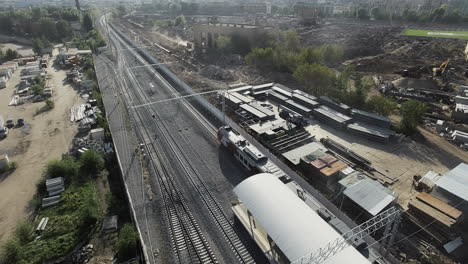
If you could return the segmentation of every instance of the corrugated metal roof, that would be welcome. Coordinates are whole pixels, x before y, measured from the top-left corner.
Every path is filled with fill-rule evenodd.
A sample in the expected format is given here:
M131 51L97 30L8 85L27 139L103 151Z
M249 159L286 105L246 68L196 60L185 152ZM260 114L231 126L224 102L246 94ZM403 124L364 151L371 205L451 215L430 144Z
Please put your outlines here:
M345 190L343 193L361 207L367 211L374 216L381 212L388 205L395 200L395 196L392 191L375 181L362 174L353 174L339 181L339 183L347 188Z
M326 148L321 144L316 142L312 142L310 143L295 149L289 151L282 154L284 158L285 158L292 163L292 164L297 165L300 163L300 159L310 154L319 150L323 151L322 152L326 151Z
M329 243L340 237L339 233L326 223L322 218L276 177L270 174L263 173L249 177L234 188L234 192L256 220L268 234L288 259L292 262L301 258L324 247ZM364 263L369 264L370 262L364 257L352 246L348 246L323 262L325 264L351 263L356 264Z
M453 194L466 201L468 201L468 164L464 163L460 163L459 165L452 170L448 172L439 179L435 184L437 186Z

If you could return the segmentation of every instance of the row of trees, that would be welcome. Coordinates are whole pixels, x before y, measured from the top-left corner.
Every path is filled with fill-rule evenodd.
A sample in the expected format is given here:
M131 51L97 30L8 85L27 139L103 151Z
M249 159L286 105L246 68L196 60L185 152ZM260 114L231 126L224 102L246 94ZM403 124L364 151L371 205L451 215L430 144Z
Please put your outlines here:
M247 63L262 70L291 73L296 80L304 85L305 91L316 96L327 95L353 107L370 111L386 116L397 113L398 103L392 99L382 96L373 96L369 98L368 94L376 85L371 76L363 76L355 71L353 66L346 66L342 72L338 72L328 66L335 66L343 60L344 53L343 48L338 45L329 45L301 47L301 40L295 31L287 31L270 36L270 42L266 47L253 49L245 58ZM422 117L426 110L424 104L414 100L411 100L402 104L399 112L402 116L401 131L410 134L416 131L417 125L421 123ZM220 37L217 41L218 48L225 46L229 42L227 37Z
M245 58L247 63L259 68L269 70L274 70L284 72L295 72L301 65L303 70L315 64L331 65L335 65L343 59L344 51L342 47L338 45L330 44L319 46L315 46L301 47L301 41L299 36L295 30L289 30L284 32L279 32L269 36L266 47L262 48L254 48Z
M368 19L372 18L378 20L390 20L390 19L399 21L416 22L426 23L430 22L445 23L451 23L468 22L468 15L464 14L458 9L449 12L447 5L443 5L437 9L431 10L426 10L420 11L413 9L406 9L400 14L395 13L391 10L387 10L380 8L376 7L370 10L362 8L357 10L355 14L349 14L355 16L360 19Z
M51 41L62 41L71 38L72 34L72 29L69 22L79 21L79 15L77 11L72 9L40 8L31 8L33 9L9 10L0 12L0 33L11 35L27 37L44 37Z
M20 57L19 53L15 50L9 48L4 51L0 46L0 62L5 61L7 61L15 59Z

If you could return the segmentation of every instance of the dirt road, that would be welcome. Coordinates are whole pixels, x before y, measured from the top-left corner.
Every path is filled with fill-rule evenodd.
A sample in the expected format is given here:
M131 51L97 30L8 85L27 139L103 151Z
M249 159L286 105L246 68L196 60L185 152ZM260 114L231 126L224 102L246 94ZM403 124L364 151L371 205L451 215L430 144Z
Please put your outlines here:
M29 204L36 191L36 184L39 180L48 161L59 158L63 153L67 152L73 138L77 132L77 126L69 121L69 110L71 106L82 103L82 100L75 90L68 84L62 84L67 74L62 70L57 70L52 67L53 58L50 63L48 71L52 78L50 82L54 88L55 93L52 99L55 103L55 108L50 111L34 116L37 110L43 106L45 102L35 103L27 103L18 107L7 106L20 79L20 67L15 73L13 77L8 83L7 88L0 90L0 113L5 119L12 118L16 121L18 117L25 117L26 125L22 128L13 128L6 139L0 141L0 153L7 153L12 161L16 161L18 166L17 170L8 176L0 176L0 192L3 196L0 200L0 243L5 241L9 236L18 222L30 215Z

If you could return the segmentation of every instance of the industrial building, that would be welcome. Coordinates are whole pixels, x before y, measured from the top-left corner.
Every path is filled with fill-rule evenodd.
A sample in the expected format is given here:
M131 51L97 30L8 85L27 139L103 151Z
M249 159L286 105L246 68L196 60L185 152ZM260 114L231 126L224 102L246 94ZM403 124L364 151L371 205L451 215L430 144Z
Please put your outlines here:
M235 187L234 191L240 201L232 207L234 214L271 263L291 263L311 254L326 246L330 242L340 238L340 234L334 229L282 182L276 177L271 174L263 173L248 178ZM350 263L357 264L371 263L351 245L331 256L324 263Z
M315 118L321 122L338 129L346 129L357 136L381 143L388 143L397 137L396 133L390 129L391 125L390 119L386 117L357 109L353 109L346 105L335 101L329 97L325 96L318 98L299 90L294 90L281 84L273 83L269 83L255 86L241 85L233 85L227 93L222 93L228 105L234 109L241 107L243 112L237 113L245 119L245 115L255 118L257 120L269 120L275 118L269 115L265 116L265 111L256 107L251 107L254 101L252 97L258 100L267 100L271 103L275 104L280 110L285 110L289 113L306 118ZM243 104L249 104L250 106L243 106ZM258 113L263 112L264 114Z
M371 179L365 175L357 171L353 171L346 177L339 181L340 186L343 193L343 197L352 202L352 204L358 206L360 210L364 210L368 215L373 216L377 215L386 208L393 204L396 200L396 196L394 192L390 190L378 182ZM350 167L348 170L352 170Z

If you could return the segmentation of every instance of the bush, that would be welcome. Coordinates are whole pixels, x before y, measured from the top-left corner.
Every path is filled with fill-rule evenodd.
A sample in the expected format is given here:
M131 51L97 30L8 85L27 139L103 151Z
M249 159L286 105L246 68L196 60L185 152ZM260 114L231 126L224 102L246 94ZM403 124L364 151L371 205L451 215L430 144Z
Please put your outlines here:
M18 240L14 239L9 239L3 246L1 252L0 259L0 263L5 263L12 264L16 263L21 259L22 255L22 249L20 244Z
M63 155L62 160L56 160L49 162L46 168L46 173L50 178L63 177L67 180L69 180L77 176L78 175L79 165L72 156L67 155Z
M117 244L117 252L118 258L122 261L127 260L135 256L136 254L138 239L138 235L135 228L132 224L125 224L121 229L119 233Z
M52 100L48 99L44 102L46 103L45 107L49 110L54 109L55 105L55 104Z
M88 175L93 175L97 176L99 172L103 169L105 164L103 158L99 153L94 150L88 150L81 155L80 160L81 171L87 174Z
M15 235L21 245L25 245L33 240L33 229L32 225L26 222L20 222L17 226L15 230Z

